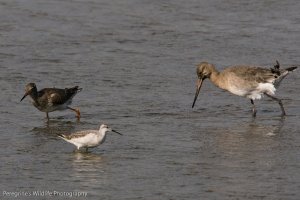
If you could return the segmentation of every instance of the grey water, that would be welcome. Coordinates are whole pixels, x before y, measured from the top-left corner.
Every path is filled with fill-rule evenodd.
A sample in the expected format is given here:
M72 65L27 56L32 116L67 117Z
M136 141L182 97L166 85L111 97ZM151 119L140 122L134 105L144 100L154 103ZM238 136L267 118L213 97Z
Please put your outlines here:
M0 199L126 199L130 200L145 199L273 199L300 199L300 176L299 71L290 74L282 83L276 94L282 98L287 114L286 118L280 118L280 106L266 97L256 103L258 111L256 119L251 117L251 105L248 99L232 95L213 86L209 81L205 81L194 109L191 108L195 90L196 77L195 70L196 64L205 61L215 64L219 70L239 63L272 67L277 59L284 66L300 65L300 3L296 0L243 1L191 0L186 1L130 0L117 1L105 0L26 0L0 0ZM50 112L51 121L47 122L46 115L32 106L27 98L21 102L25 85L30 82L35 82L38 88L52 87L63 88L78 85L84 89L74 97L72 106L81 110L82 117L78 122L73 111ZM88 129L98 129L101 123L108 124L124 135L109 134L105 143L87 153L74 153L74 146L58 138L56 134ZM75 196L84 191L87 196Z

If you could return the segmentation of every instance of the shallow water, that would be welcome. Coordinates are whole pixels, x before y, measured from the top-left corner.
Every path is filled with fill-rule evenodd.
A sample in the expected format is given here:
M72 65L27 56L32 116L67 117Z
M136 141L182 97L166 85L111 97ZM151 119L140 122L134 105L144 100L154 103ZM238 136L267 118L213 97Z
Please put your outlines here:
M299 199L300 194L299 97L299 71L295 72L284 80L277 94L282 97L288 116L281 119L279 106L267 98L256 102L258 110L257 118L252 119L250 101L222 91L207 81L204 84L195 107L191 109L196 80L195 65L204 60L215 64L220 69L232 64L251 64L271 67L277 58L283 66L299 65L300 28L299 1L255 1L247 2L225 1L139 1L135 0L115 1L82 1L78 0L54 1L6 1L0 2L0 88L0 133L1 137L0 144L0 185L1 199L11 199L3 192L27 192L33 196L33 191L86 192L88 196L76 199L245 199ZM77 121L73 112L67 111L50 113L51 120L47 122L44 114L36 110L27 99L19 102L24 93L24 86L29 82L36 82L38 89L55 86L63 88L78 85L84 89L74 98L73 106L81 108L82 118ZM104 144L86 153L73 153L74 146L59 139L55 134L87 129L98 129L100 123L106 123L125 135L110 134ZM50 199L60 199L66 196L40 196L35 198ZM33 199L21 193L19 199Z

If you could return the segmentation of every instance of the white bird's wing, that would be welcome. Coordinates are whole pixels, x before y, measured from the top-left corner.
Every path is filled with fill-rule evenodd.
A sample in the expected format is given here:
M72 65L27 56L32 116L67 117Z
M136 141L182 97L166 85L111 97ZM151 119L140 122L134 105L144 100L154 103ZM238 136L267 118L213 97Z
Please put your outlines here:
M97 135L94 133L90 133L92 132L85 134L84 136L78 137L74 137L70 140L73 140L71 141L78 144L82 144L84 146L89 146L90 144L94 144L97 138Z
M69 140L72 139L83 137L91 133L92 134L96 134L100 131L96 130L83 130L85 131L80 131L72 133L68 135L64 135L65 138Z

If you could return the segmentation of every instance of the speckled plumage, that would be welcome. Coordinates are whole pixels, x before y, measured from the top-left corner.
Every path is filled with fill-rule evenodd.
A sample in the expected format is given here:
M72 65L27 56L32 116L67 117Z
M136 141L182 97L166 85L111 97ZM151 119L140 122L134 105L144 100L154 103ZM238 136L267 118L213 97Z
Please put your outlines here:
M25 94L21 100L22 101L28 94L31 98L31 101L34 106L39 110L42 112L46 112L47 118L49 118L48 113L51 112L58 110L62 110L69 109L75 112L76 112L77 117L80 118L80 113L78 109L74 109L68 106L72 103L72 101L73 97L82 89L77 86L70 88L61 89L55 88L45 88L39 91L37 91L37 87L34 83L30 83L26 85L25 90Z

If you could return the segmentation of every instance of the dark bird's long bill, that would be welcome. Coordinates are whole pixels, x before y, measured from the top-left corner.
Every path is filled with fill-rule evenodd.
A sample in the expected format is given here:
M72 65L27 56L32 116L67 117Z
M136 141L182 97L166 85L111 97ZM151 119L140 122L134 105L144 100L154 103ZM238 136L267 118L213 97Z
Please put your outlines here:
M121 133L116 131L112 129L111 131L116 133L120 135L124 135L122 134Z
M194 106L200 91L203 81L203 79L198 79L197 82L197 86L195 95L194 100L192 105L192 109Z
M25 93L23 97L21 98L20 102L29 94Z

